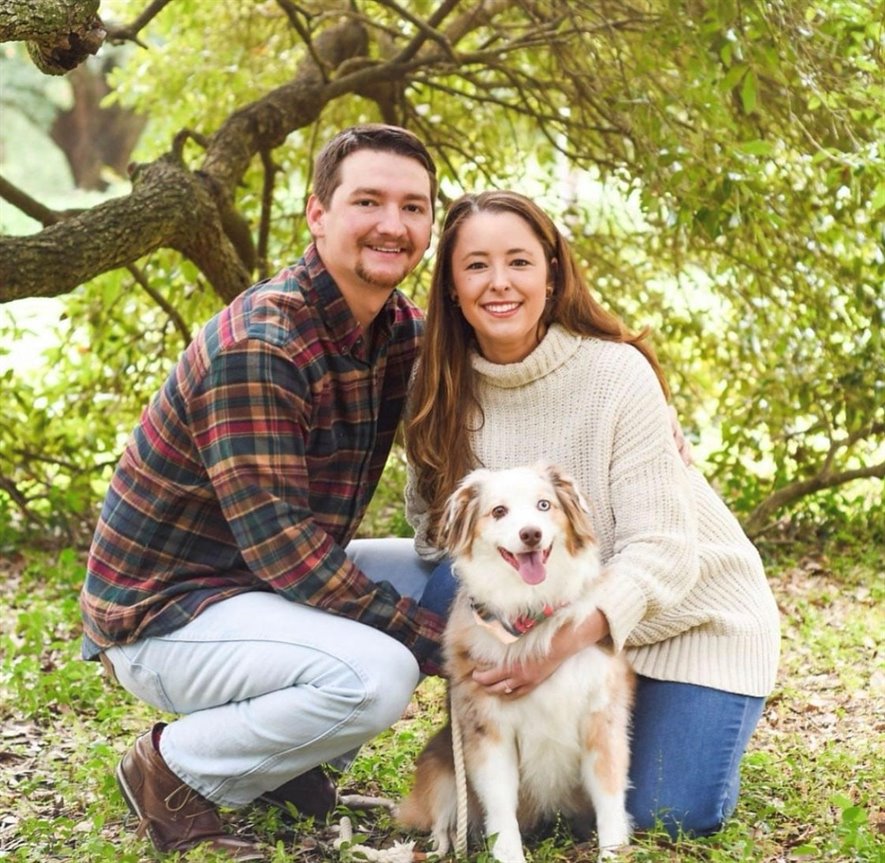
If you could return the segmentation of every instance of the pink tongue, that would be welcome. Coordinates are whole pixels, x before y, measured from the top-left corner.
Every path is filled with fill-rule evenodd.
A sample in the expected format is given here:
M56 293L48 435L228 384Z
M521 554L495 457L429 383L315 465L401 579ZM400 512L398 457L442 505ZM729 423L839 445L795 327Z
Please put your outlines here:
M546 572L544 564L542 560L542 553L538 551L516 554L519 573L526 584L537 584L543 582L546 577Z

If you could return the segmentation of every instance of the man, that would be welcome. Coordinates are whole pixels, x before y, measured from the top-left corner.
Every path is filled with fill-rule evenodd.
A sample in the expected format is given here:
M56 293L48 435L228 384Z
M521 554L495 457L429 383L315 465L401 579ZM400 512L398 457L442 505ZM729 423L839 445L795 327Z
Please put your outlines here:
M318 766L350 752L400 718L422 671L437 672L442 619L387 582L372 582L345 553L381 475L400 416L421 332L421 314L395 287L415 268L430 242L436 184L435 164L419 139L397 127L369 125L344 130L319 153L306 217L314 240L297 263L245 292L205 325L144 413L111 480L91 549L81 601L85 629L84 657L99 658L129 692L178 718L144 733L122 759L116 772L124 797L159 851L182 851L204 842L238 860L262 859L255 843L225 833L215 805L241 806L259 797L323 814L334 806L335 788Z

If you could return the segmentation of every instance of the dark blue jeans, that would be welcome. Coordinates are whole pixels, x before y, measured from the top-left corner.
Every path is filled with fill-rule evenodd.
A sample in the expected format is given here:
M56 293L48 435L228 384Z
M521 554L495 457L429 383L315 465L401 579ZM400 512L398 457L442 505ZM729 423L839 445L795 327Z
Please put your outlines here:
M764 698L745 696L698 685L664 681L638 676L632 723L631 765L627 807L638 831L661 825L674 837L679 834L704 835L717 832L735 809L738 797L740 761L763 710ZM443 561L432 571L420 604L446 615L457 585L448 561Z

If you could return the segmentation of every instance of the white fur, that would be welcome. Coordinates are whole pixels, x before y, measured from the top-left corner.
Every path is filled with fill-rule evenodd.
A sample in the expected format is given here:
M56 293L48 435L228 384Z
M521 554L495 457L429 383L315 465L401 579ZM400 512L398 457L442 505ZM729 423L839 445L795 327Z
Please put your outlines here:
M600 857L629 841L630 826L624 803L627 785L627 737L633 678L623 659L597 646L585 648L562 663L555 672L531 692L521 697L491 694L471 680L470 673L475 665L500 666L547 654L554 634L565 624L583 621L595 607L596 591L603 589L597 552L583 501L573 482L552 466L540 465L503 471L478 470L469 475L448 502L442 532L460 584L446 631L445 641L452 710L461 724L469 784L481 811L471 811L473 826L482 818L484 835L495 838L492 854L503 863L525 863L520 831L557 812L586 819L593 809L597 812ZM449 765L430 755L419 759L415 790L399 810L405 824L430 824L438 851L445 853L455 829L454 785ZM493 629L476 623L471 600L509 621L547 604L557 610L512 643L505 643ZM515 554L538 549L548 554L543 581L528 584L499 549ZM604 722L608 737L590 733L590 727Z

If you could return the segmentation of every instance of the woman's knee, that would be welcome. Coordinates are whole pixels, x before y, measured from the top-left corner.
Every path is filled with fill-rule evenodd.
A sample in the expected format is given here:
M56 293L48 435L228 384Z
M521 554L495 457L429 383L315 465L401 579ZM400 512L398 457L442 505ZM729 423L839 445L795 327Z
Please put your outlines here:
M658 681L640 677L638 682L631 761L631 789L628 795L628 808L638 830L662 826L672 835L708 835L719 831L735 809L738 795L740 762L761 711L763 700L689 684Z
M418 599L423 593L429 576L433 568L433 564L422 560L415 551L413 540L402 538L365 538L352 540L345 550L348 556L364 573L373 582L389 582L400 595Z
M688 809L677 810L663 806L659 807L652 803L633 800L628 806L633 822L634 830L643 831L663 829L673 838L707 836L720 832L732 811L726 812L712 801L698 799L697 804Z

